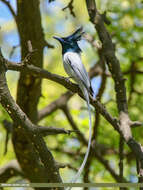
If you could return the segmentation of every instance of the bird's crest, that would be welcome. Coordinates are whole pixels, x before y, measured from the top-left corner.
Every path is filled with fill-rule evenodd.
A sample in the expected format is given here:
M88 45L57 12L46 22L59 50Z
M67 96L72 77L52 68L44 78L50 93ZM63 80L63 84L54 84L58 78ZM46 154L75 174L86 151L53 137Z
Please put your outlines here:
M67 53L65 52L72 51L77 53L81 53L82 51L78 45L78 41L80 41L82 36L84 33L83 28L81 27L79 28L72 34L66 37L55 37L54 35L54 38L60 42L62 46L62 54Z
M73 41L77 42L77 41L81 40L82 35L85 33L86 32L84 32L82 27L81 27L77 29L74 33L69 36L63 38L64 40Z

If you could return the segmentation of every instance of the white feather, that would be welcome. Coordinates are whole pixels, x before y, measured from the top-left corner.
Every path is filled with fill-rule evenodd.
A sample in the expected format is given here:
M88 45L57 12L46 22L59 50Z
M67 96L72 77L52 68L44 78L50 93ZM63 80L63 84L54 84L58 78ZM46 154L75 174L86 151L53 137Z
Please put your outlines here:
M74 79L78 84L86 100L89 113L89 137L88 146L83 162L78 171L76 175L72 181L72 183L75 183L79 177L84 168L85 165L89 154L91 142L92 134L92 130L91 115L90 104L89 100L89 96L90 80L88 74L85 69L84 65L83 65L79 54L74 52L68 52L63 55L63 62L64 68L68 75ZM68 189L70 189L69 187Z
M63 59L64 68L68 75L71 77L78 83L79 79L83 82L86 88L89 89L90 87L90 80L88 75L83 64L82 63L81 59L79 54L74 52L68 52L64 54Z

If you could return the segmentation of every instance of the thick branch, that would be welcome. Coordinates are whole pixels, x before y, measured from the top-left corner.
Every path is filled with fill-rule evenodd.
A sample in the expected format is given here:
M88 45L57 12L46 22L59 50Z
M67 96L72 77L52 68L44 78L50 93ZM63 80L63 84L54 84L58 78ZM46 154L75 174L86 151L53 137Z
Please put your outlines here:
M38 76L36 77L46 78L50 80L54 81L62 85L69 90L75 93L77 93L84 99L82 94L78 86L67 79L67 78L59 76L60 75L53 74L43 69L41 69L32 65L24 65L18 64L4 60L6 63L6 67L11 70L21 71L23 70L28 73L31 74ZM102 115L114 128L116 130L123 136L126 142L138 158L141 159L143 166L143 154L141 150L140 145L132 138L128 138L129 136L124 135L130 133L130 128L128 127L123 129L127 130L125 134L124 132L119 124L119 123L117 119L112 117L107 111L104 105L103 105L98 101L92 97L90 97L90 102ZM125 119L125 123L130 123L130 121Z
M69 100L74 94L73 92L69 91L67 91L67 92L61 95L58 99L54 101L44 108L39 111L38 116L38 120L40 120L49 115L58 109L62 109L67 103ZM102 75L101 74L105 75L107 74L103 74L101 68L102 67L99 67L96 63L91 69L90 67L89 74L88 72L90 78L92 79L94 77L98 75Z
M58 83L62 85L66 88L74 93L78 93L83 99L83 96L78 86L70 81L65 77L60 76L55 74L53 74L45 70L38 67L36 67L32 65L23 65L19 63L15 63L5 60L6 61L6 65L7 69L12 70L19 71L23 71L32 75L32 74L37 76L38 77L42 78L46 78L53 81ZM102 115L114 126L117 124L116 120L107 112L105 108L99 101L95 100L91 97L90 96L90 101L93 106L97 108Z
M79 89L77 85L72 83L73 82L70 82L68 78L57 75L58 74L53 74L49 72L46 70L40 68L33 65L27 64L16 63L8 61L6 61L6 66L8 70L23 71L26 73L33 75L40 78L46 78L53 81L58 83L66 87L67 89L72 90L74 91L72 92L77 92Z
M124 82L125 82L125 79L124 79L121 71L119 62L115 55L115 52L114 45L108 32L106 29L102 16L98 11L96 8L95 0L86 0L87 9L88 11L91 22L93 23L96 29L100 39L102 43L102 50L109 67L109 69L111 73L115 83L115 87L118 110L120 115L119 121L120 119L120 125L117 126L118 130L126 142L135 154L137 159L138 157L141 163L141 167L143 168L143 151L141 150L141 146L132 138L132 134L130 128L130 120L128 115L128 111L126 94L126 90Z
M5 74L5 67L4 65L5 61L2 57L2 55L1 54L0 61L0 102L14 122L18 124L18 125L28 138L30 143L32 143L35 147L39 154L41 161L47 170L48 171L47 174L49 181L54 182L61 182L61 178L60 177L59 172L55 164L55 161L51 153L48 149L40 134L35 135L34 133L35 125L30 121L26 115L15 102L11 95L10 94L6 81Z

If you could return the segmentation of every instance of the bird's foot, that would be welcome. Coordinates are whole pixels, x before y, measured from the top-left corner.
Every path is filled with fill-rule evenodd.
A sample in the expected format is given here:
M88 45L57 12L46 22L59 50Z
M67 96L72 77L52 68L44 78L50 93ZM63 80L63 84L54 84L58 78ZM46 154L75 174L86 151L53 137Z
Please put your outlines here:
M72 77L68 77L66 78L69 83L70 81L70 79L74 78Z

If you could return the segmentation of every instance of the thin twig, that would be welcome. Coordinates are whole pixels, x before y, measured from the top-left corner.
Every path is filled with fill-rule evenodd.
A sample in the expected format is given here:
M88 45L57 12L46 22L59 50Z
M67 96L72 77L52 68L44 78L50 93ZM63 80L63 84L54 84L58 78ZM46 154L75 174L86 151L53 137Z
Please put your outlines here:
M123 178L123 166L124 152L124 141L122 137L120 135L119 148L119 170L120 182L122 182ZM122 190L122 188L120 189Z
M8 8L13 16L16 22L17 19L17 16L14 10L9 1L10 0L1 0Z
M39 121L52 113L58 109L62 108L63 106L67 104L67 101L75 94L69 91L67 91L67 92L61 95L58 99L54 101L44 108L39 111L38 115L38 119Z
M67 9L68 8L69 9L72 16L75 17L75 14L73 8L74 10L73 4L74 0L70 0L70 1L67 6L62 9L63 11Z
M37 127L34 129L34 133L37 134L38 133L42 135L43 136L53 135L62 134L68 134L69 135L73 132L77 132L73 130L66 130L62 128L51 127L47 127L39 126L40 127Z

